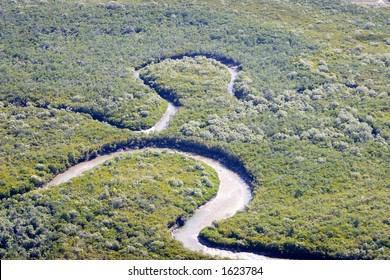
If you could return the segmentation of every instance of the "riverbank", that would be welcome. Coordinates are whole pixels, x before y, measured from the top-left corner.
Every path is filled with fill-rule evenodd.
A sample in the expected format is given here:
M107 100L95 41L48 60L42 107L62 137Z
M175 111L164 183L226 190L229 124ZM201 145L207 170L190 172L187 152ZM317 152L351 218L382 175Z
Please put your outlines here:
M213 199L206 203L196 210L194 214L186 220L184 226L175 230L173 234L174 238L182 242L184 246L188 249L223 258L256 259L269 259L268 257L258 254L225 250L209 247L201 243L198 238L200 231L207 226L211 226L213 222L231 217L238 211L243 209L251 200L251 195L250 186L236 173L226 167L216 160L193 153L170 150L171 151L200 161L212 167L217 173L220 180L220 183L217 195ZM143 148L143 149L120 151L105 155L96 157L96 158L76 165L64 172L58 175L41 189L47 189L69 181L74 178L80 176L85 172L114 158L128 154L149 150L153 152L159 152L166 151L166 149L150 148Z

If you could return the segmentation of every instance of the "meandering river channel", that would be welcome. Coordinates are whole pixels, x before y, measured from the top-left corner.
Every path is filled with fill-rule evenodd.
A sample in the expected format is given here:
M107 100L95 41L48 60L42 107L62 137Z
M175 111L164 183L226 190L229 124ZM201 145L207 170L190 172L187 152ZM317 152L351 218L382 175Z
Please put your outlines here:
M183 227L174 230L173 234L174 238L182 242L185 247L189 249L220 257L242 259L270 259L265 255L212 248L200 243L198 239L199 232L206 227L212 225L213 221L221 220L231 217L238 211L243 209L251 200L251 195L250 186L239 175L217 161L207 157L195 154L182 152L175 150L169 150L172 152L185 155L192 158L203 162L215 169L219 177L220 181L219 189L217 195L211 200L196 210L193 216L188 219ZM43 187L43 189L56 186L82 174L82 173L95 167L106 161L121 155L143 151L139 149L114 152L106 155L99 156L91 160L77 164L57 176ZM168 102L168 107L162 118L151 128L138 132L145 133L158 132L168 127L170 120L180 108ZM233 95L233 87L238 71L237 67L228 67L231 78L227 88L229 93ZM149 148L149 150L161 151L164 149ZM139 79L139 70L135 72L135 76Z

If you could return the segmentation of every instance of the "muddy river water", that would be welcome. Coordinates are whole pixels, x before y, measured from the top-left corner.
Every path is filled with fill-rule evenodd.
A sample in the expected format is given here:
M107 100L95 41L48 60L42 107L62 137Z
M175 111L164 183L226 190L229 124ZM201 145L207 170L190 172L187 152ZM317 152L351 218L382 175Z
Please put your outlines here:
M173 234L174 238L182 242L185 247L189 249L220 257L247 259L269 259L265 255L258 254L218 249L209 247L200 243L198 239L199 232L204 228L212 225L213 221L221 220L231 217L238 211L242 210L251 200L251 195L250 186L239 175L217 161L213 159L195 154L182 152L175 150L168 150L174 153L183 154L194 159L201 161L212 167L218 174L220 181L219 189L217 195L211 200L196 210L193 216L188 219L183 227L174 230ZM45 185L43 189L55 186L68 181L84 172L93 168L101 164L106 161L121 155L143 151L138 149L115 152L100 156L88 161L80 163L70 168L61 174L57 175L54 179ZM170 120L180 108L169 102L168 107L162 118L151 128L138 132L143 133L159 132L168 127ZM234 82L238 73L237 67L227 67L231 77L227 90L229 94L233 95L233 88ZM135 76L139 79L139 71L135 71ZM150 149L149 150L161 151L164 149Z

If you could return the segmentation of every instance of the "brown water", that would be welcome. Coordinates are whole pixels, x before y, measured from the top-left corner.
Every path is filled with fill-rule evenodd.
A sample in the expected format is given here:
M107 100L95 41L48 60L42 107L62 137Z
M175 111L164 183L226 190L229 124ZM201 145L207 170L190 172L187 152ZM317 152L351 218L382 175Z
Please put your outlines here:
M223 250L209 247L200 243L198 239L199 232L204 228L212 225L213 221L223 220L232 216L238 211L243 210L246 205L251 201L251 193L249 185L236 173L227 168L218 161L202 156L185 153L190 157L203 162L209 165L217 172L220 182L218 193L214 198L196 210L195 214L186 221L185 225L174 232L174 238L182 242L185 248L220 257L238 259L248 259L252 260L261 259L271 259L263 255L243 252L235 252L228 250Z
M177 112L179 109L179 107L168 101L168 107L164 114L156 124L150 128L143 130L138 131L138 132L142 133L151 134L149 133L159 132L169 127L169 125L170 121ZM234 83L239 71L237 66L229 66L227 68L231 76L231 78L228 84L227 89L228 93L234 96L233 89ZM134 71L134 76L143 83L145 82L140 78L140 71L141 69Z
M175 114L176 114L179 109L179 107L168 101L168 105L167 109L163 115L157 122L155 125L150 128L143 130L138 131L136 132L144 133L148 134L156 132L159 132L169 127L169 125L170 121ZM140 74L140 69L136 70L134 74L136 78L140 80L143 84L144 82L140 77L139 72Z
M196 210L193 216L188 219L183 227L176 229L173 233L173 237L183 243L184 247L196 251L220 257L240 259L270 259L264 255L211 248L201 244L198 240L199 232L204 228L212 225L213 221L226 219L232 216L238 211L242 210L251 200L251 194L249 185L237 174L217 161L206 157L190 153L186 153L174 150L169 151L184 155L203 162L214 168L218 175L220 182L218 193L213 199ZM100 156L88 161L80 163L70 168L57 176L41 189L46 189L69 181L73 178L81 175L86 171L90 170L106 161L121 155L144 151L142 150L129 150L116 152L106 155ZM179 108L168 101L168 108L162 117L153 127L138 132L147 134L164 130L169 126L170 119L175 115ZM228 92L233 95L233 87L238 71L237 67L228 67L228 70L231 75L231 79L227 87ZM135 77L143 82L140 78L138 69L135 73ZM165 149L150 149L148 150L161 151Z
M256 254L240 252L234 252L227 250L222 250L208 247L199 243L198 238L199 232L205 227L212 225L213 221L225 219L234 215L237 211L241 210L248 204L251 199L250 187L240 176L217 161L206 157L190 153L186 153L174 150L167 150L174 153L181 154L203 162L214 168L219 177L220 181L219 189L217 195L211 200L196 210L193 216L188 219L183 227L175 230L173 234L174 238L182 242L185 248L220 257L247 259L268 259L268 257ZM91 160L77 164L57 176L41 189L46 189L70 181L71 179L81 175L86 171L90 170L106 161L121 155L130 154L143 151L144 149L139 150L131 150L115 152L107 155L97 157ZM162 151L167 149L148 149L152 151Z
M237 66L233 67L228 67L228 70L231 76L231 78L227 88L229 93L233 96L234 96L233 89L234 83L238 74L239 71Z
M156 132L159 132L169 127L169 125L170 121L175 114L176 114L179 109L179 107L170 102L168 102L168 107L164 114L157 123L153 126L151 128L139 131L138 132L144 133L148 134Z
M120 152L116 152L101 156L99 156L91 160L80 163L73 166L68 169L64 172L60 174L59 174L55 177L49 182L42 187L42 189L47 189L47 188L56 186L62 183L70 181L71 179L81 175L86 171L90 170L95 167L103 163L108 160L121 155L125 154L125 152L123 151L118 151ZM133 151L129 151L128 153L135 152Z

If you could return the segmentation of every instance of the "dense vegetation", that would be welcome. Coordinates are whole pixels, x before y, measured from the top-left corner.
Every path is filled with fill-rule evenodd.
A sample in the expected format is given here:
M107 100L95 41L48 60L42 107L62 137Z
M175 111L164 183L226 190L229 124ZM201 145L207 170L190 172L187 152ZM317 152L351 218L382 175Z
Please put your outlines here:
M371 258L387 257L388 233L383 227L388 225L388 185L386 170L388 154L379 152L373 159L370 153L380 147L381 143L375 140L367 123L360 121L347 109L336 107L321 111L314 110L305 112L305 117L305 122L298 122L296 116L304 112L292 105L301 98L297 92L291 101L271 102L275 106L279 106L289 111L264 111L261 117L268 116L267 122L261 124L256 105L249 101L241 101L227 94L226 69L220 68L219 74L212 70L215 62L197 58L193 59L185 58L181 61L169 60L146 68L142 77L164 96L166 91L170 93L167 97L182 105L166 135L177 133L178 138L185 136L210 141L217 140L230 143L236 153L243 157L249 171L265 188L258 188L249 212L241 213L228 221L216 224L201 234L209 242L247 249L268 250L296 257ZM322 110L335 99L322 96ZM283 125L290 125L290 130L285 134L278 132ZM320 130L313 127L318 122L329 122ZM308 106L315 105L317 99L306 99ZM198 70L199 66L210 70L202 72Z
M198 259L204 256L183 249L179 242L172 239L170 228L176 225L176 221L186 217L202 204L210 199L217 192L218 178L214 170L203 164L187 157L164 151L147 151L121 156L107 162L86 174L58 187L42 191L38 190L4 199L0 208L1 229L0 234L1 245L0 258L37 259L159 259L163 258L190 259Z
M124 139L129 132L92 120L89 116L52 108L48 109L37 108L33 106L23 107L11 105L7 106L0 104L0 139L1 143L0 154L0 198L7 197L14 194L24 192L40 186L51 179L54 175L77 163L81 159L85 159L96 156L103 147L114 149L117 143Z
M249 250L269 250L280 254L301 257L390 259L389 171L390 99L389 8L369 9L334 0L246 1L172 1L125 1L96 3L90 0L85 4L68 1L34 1L1 1L0 6L0 99L1 103L0 190L3 201L3 213L25 208L26 215L31 211L31 218L40 214L30 201L35 193L18 195L46 182L57 173L80 160L133 143L173 146L184 149L188 143L204 152L209 148L241 164L252 180L254 200L245 211L202 232L202 238L219 246L239 247ZM171 127L157 135L143 136L130 132L152 126L166 108L166 103L157 93L181 106L171 123ZM229 78L226 67L214 60L203 58L199 55L238 65L242 68L234 87L235 97L228 95L226 88ZM41 245L34 245L38 255L20 254L24 258L91 258L92 254L75 254L63 249L70 254L47 255ZM67 189L62 187L38 193L49 200L65 202L54 194ZM107 253L106 258L143 258L141 246L139 251L127 255ZM145 66L140 75L156 92L134 77L134 69ZM4 218L0 225L8 232L15 226L14 221ZM5 246L2 238L3 258L14 258L13 249ZM169 253L145 254L145 258L172 258ZM47 241L47 246L56 246L61 243ZM76 242L77 238L70 236L67 242Z

